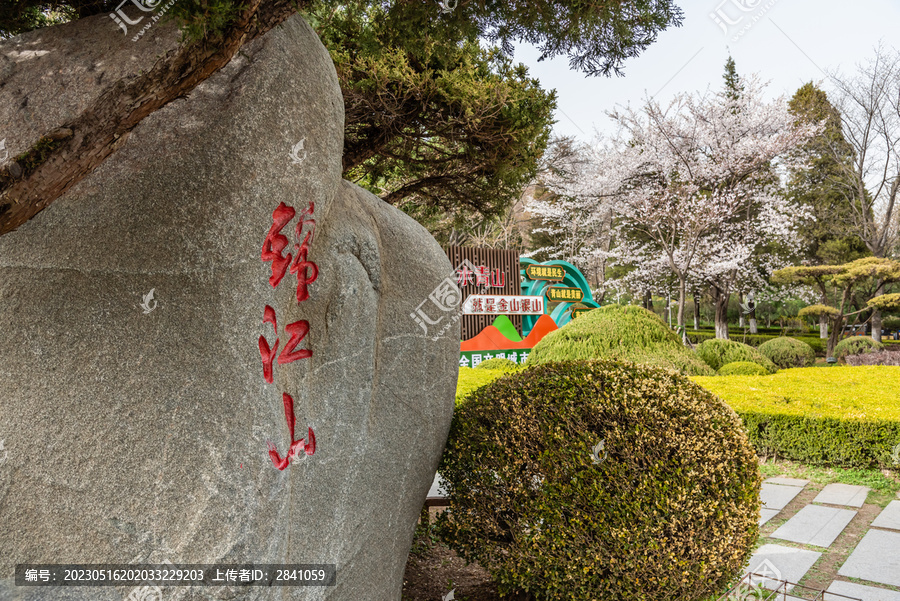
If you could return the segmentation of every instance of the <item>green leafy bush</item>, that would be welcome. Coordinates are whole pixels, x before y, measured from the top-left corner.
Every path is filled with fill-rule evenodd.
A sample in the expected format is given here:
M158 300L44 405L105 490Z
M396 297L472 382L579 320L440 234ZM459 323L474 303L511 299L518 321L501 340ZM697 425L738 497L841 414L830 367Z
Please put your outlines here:
M759 364L747 361L738 361L725 364L718 370L717 375L721 376L740 375L769 375L769 371Z
M809 345L801 341L788 337L779 337L761 344L758 348L759 352L769 359L779 368L791 368L812 366L815 362L815 353Z
M751 440L761 454L772 454L813 465L834 465L865 468L900 468L892 459L893 450L900 442L900 411L896 383L900 381L900 367L864 366L860 367L836 366L828 369L813 367L784 370L773 375L734 377L696 377L691 379L726 401L743 420Z
M629 361L635 363L673 369L689 375L713 375L714 371L697 358L666 325L657 315L639 306L625 305L606 305L585 314L546 336L534 347L527 360L528 366L556 361L604 359Z
M765 368L771 374L777 371L777 366L756 349L748 345L726 339L711 339L703 342L696 349L697 355L708 365L717 371L723 366L729 363L745 361L755 363Z
M849 355L861 354L862 353L884 349L884 344L874 341L870 336L851 336L838 342L834 349L834 358L841 359Z
M456 409L440 469L451 505L439 522L439 536L465 559L477 562L489 571L503 594L525 590L541 600L693 601L721 590L744 567L757 538L760 479L756 455L736 414L720 400L674 371L608 361L579 361L544 364L506 375L468 396Z
M513 371L519 369L519 367L516 362L500 357L496 357L479 363L474 369L483 369L507 371Z
M900 317L885 317L882 322L882 327L889 332L895 332L900 331Z
M736 334L730 334L731 339L754 347L758 347L762 344L770 340L781 337L778 335L751 334L743 335L738 333ZM826 349L827 340L811 336L792 336L792 338L799 340L809 345L817 355L824 356ZM689 340L694 344L699 344L708 339L715 339L715 332L689 330L687 333Z

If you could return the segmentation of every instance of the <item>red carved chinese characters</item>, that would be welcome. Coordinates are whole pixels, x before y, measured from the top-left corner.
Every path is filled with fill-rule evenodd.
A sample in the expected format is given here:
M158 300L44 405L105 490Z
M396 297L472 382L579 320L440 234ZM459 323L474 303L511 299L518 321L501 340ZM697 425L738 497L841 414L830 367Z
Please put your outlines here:
M285 417L288 425L291 441L288 451L283 459L273 443L267 440L267 446L270 457L274 465L280 470L284 470L288 465L290 461L299 457L301 452L312 456L315 452L315 437L312 428L308 428L307 439L295 439L295 417L293 409L293 398L286 393L283 393L283 401L285 413Z
M272 272L269 281L273 288L279 284L284 275L291 261L291 255L283 256L282 252L288 246L288 238L279 232L295 216L295 210L281 202L273 213L273 222L263 243L261 259L265 262L272 262L271 268Z
M312 202L300 215L294 231L298 241L303 237L302 243L294 243L295 255L283 253L290 241L281 231L295 216L295 210L281 202L272 214L273 222L262 245L262 261L272 263L269 281L273 288L277 287L289 268L291 274L296 274L298 282L296 295L298 303L309 299L308 286L316 280L319 274L317 264L308 260L309 246L314 236L316 222L312 217L314 206ZM282 458L274 444L267 440L267 449L273 464L278 470L283 470L292 462L305 455L314 455L316 446L313 428L308 428L307 438L295 439L295 417L293 407L294 400L288 393L282 393L285 415L290 435L290 442L286 455ZM284 330L289 336L276 361L279 366L312 357L313 349L297 349L300 343L311 330L308 320L299 320L284 326ZM275 344L271 348L265 336L260 336L258 343L263 366L263 376L267 383L274 383L273 368L280 341L275 311L271 306L265 305L263 323L271 323L276 336ZM304 238L303 234L305 226L309 226Z

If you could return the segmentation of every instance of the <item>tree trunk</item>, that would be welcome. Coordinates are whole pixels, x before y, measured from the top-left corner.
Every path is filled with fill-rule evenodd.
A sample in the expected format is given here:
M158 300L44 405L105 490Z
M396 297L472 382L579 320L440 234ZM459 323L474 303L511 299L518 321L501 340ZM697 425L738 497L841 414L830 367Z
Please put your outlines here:
M0 167L0 235L13 231L49 205L94 170L125 143L131 131L145 118L177 98L184 98L201 83L229 62L241 46L281 23L297 11L297 5L287 0L251 0L221 34L211 31L205 38L165 50L149 71L111 83L89 106L54 130L37 137L31 148L12 161Z
M758 328L756 316L756 311L755 306L753 310L749 315L749 325L751 334L758 334Z
M737 300L739 307L739 327L742 328L746 327L744 314L742 306L744 301L743 293L738 291L737 296Z
M729 339L728 333L727 312L730 295L727 291L722 290L716 286L712 287L715 310L715 337L718 339Z
M871 338L875 341L880 343L882 339L882 312L877 309L873 309L871 320L872 327ZM884 290L885 286L883 282L880 282L875 294L876 296L884 294Z
M654 309L651 290L650 292L649 290L644 292L643 305L644 308L651 311L654 311Z
M821 339L828 339L828 321L827 316L822 315L824 316L820 316L819 322L820 336Z
M694 325L694 329L699 331L700 325L700 299L699 295L693 295L694 307L693 315Z
M685 315L686 293L686 277L682 276L679 280L679 296L678 305L677 324L679 328L684 328L685 324Z
M828 339L826 355L826 358L832 358L834 355L834 349L839 340L842 329L843 316L833 318L832 323L832 330Z

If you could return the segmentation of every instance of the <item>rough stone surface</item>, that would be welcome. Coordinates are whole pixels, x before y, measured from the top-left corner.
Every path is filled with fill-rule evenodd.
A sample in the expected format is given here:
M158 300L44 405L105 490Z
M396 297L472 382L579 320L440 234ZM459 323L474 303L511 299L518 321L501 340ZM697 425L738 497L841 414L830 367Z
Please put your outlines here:
M848 577L864 579L873 582L900 587L900 533L872 529L867 532L847 560L838 571L839 575Z
M779 539L822 547L829 547L856 515L857 511L811 505L807 505L775 531L771 536Z
M888 505L871 524L872 526L877 527L895 530L900 530L900 501L891 501Z
M296 17L243 49L232 62L185 99L174 102L139 124L123 148L64 196L18 230L0 238L0 440L6 454L0 472L0 601L47 600L47 589L15 587L9 577L18 563L334 563L338 579L335 587L167 588L165 600L399 600L405 562L416 522L439 461L453 411L459 339L458 323L433 341L409 315L452 270L442 251L423 228L374 196L340 179L344 116L340 91L329 55L306 23ZM122 35L104 14L59 30L36 32L0 44L4 84L0 91L0 112L13 153L91 99L127 65L135 72L164 48L168 29L133 43L91 43ZM306 302L296 302L296 276L289 273L275 290L269 284L270 266L259 258L273 211L281 201L300 212L314 201L317 225L309 257L320 269ZM274 367L274 384L265 383L257 340L262 335L274 344L272 325L262 322L266 304L275 309L281 346L289 340L284 325L307 319L311 329L298 348L313 349L313 357ZM267 455L267 438L284 454L289 442L281 393L294 396L298 439L312 426L318 439L316 453L279 472ZM53 601L121 601L133 587L75 587L53 591ZM152 288L157 306L148 314L138 305ZM289 155L300 139L305 141L295 164ZM293 246L296 218L283 230Z
M863 486L842 484L843 483L833 483L825 486L821 492L816 496L813 502L837 505L842 505L856 507L862 507L870 490L869 488Z
M774 544L764 544L754 554L747 565L745 572L754 572L768 577L751 579L752 584L758 584L767 588L774 588L778 586L779 581L798 582L815 563L822 554L818 552L800 549ZM793 587L789 586L787 590L791 591Z
M847 597L858 599L861 601L900 601L900 592L847 582L839 581L834 581L828 588L823 601L848 601Z
M787 506L802 490L801 487L773 484L764 482L761 486L760 497L764 508L780 510Z

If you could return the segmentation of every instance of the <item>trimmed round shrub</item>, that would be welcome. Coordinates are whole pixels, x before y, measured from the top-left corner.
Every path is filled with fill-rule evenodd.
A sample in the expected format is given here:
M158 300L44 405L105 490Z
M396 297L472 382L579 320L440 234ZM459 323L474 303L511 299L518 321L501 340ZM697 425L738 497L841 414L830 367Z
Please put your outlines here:
M885 349L883 343L877 342L868 336L852 336L839 341L834 348L834 358L841 359L849 355L853 355Z
M533 348L526 362L529 366L555 361L604 359L629 361L635 363L673 369L689 375L715 375L713 371L693 354L656 314L639 306L627 305L608 305L590 311L547 335Z
M607 360L547 363L505 375L472 393L457 407L439 469L449 496L449 509L437 523L442 540L468 561L476 561L490 572L502 595L525 590L541 600L692 601L720 592L745 566L758 535L760 477L756 454L738 417L723 401L675 371Z
M757 349L745 344L730 340L722 339L709 339L697 346L696 353L702 360L714 370L718 371L723 366L729 363L745 361L755 363L765 368L770 373L777 372L777 366Z
M760 365L752 362L742 361L728 363L718 370L717 375L721 376L740 375L769 375L769 371Z
M758 347L758 351L771 361L779 368L811 367L815 362L815 353L811 346L799 340L789 337L779 337L766 342Z
M511 371L519 369L519 367L516 362L501 357L497 357L482 362L477 365L475 369L485 369L494 370Z

